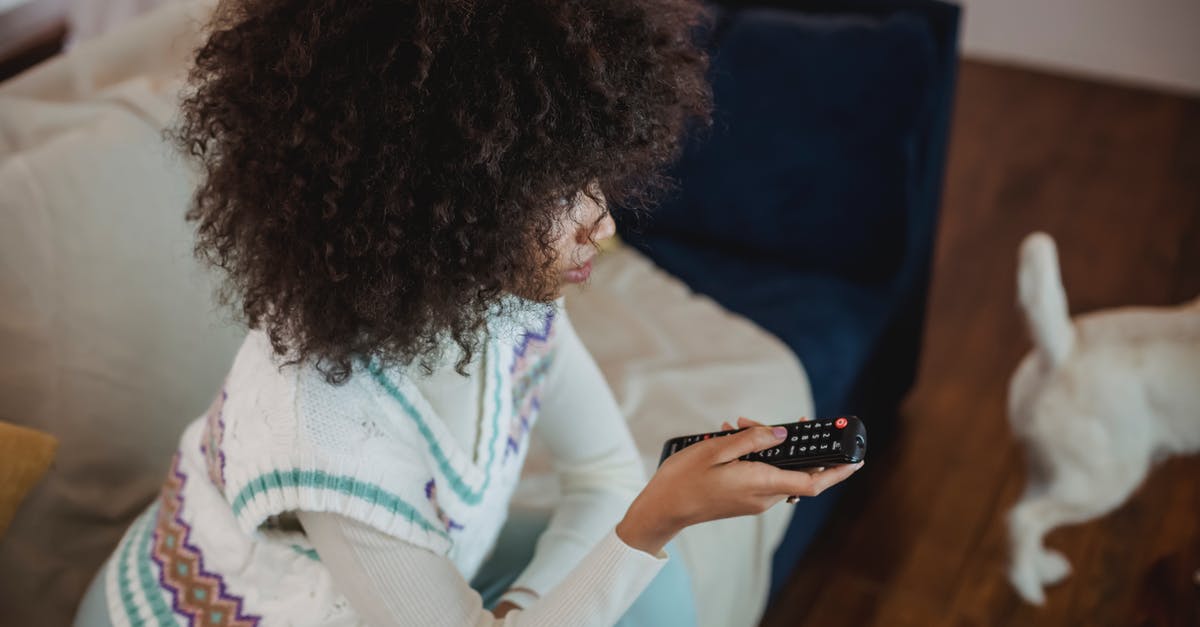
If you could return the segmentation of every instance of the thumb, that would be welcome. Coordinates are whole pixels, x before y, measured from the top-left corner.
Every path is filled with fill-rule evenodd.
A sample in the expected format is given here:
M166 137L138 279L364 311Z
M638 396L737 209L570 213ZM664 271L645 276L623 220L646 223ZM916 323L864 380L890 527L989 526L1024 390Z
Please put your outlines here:
M720 463L734 460L744 455L774 446L783 441L787 433L786 427L774 427L760 426L746 429L741 432L715 440L719 445L717 456Z

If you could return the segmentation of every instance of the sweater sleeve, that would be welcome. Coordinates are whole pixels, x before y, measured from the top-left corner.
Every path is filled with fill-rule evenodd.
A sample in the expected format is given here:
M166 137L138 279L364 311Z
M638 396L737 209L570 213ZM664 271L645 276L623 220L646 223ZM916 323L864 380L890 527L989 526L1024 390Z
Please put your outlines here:
M543 627L553 625L601 626L615 624L667 561L664 551L655 556L625 545L611 528L554 589L528 607L513 611L499 620L482 606L481 597L468 584L449 559L338 514L301 511L297 515L322 562L330 571L334 584L366 623L378 627L393 625L421 625L431 627Z
M524 607L532 597L522 591L527 589L543 595L567 575L583 556L617 524L646 481L639 455L622 413L601 372L576 333L565 311L561 309L557 323L558 344L541 399L541 412L535 429L551 453L561 489L561 499L546 529L538 540L532 560L502 598Z

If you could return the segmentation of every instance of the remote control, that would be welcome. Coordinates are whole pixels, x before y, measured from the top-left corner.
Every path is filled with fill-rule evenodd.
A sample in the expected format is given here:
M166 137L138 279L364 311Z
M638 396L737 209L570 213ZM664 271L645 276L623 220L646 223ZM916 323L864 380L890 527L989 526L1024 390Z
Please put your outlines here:
M794 469L855 463L864 460L866 452L866 430L861 420L853 416L843 416L837 418L798 422L781 425L788 429L788 436L777 446L742 456L740 460L764 462L784 469ZM665 443L659 465L671 455L695 443L712 438L730 435L745 430L739 429L671 438Z

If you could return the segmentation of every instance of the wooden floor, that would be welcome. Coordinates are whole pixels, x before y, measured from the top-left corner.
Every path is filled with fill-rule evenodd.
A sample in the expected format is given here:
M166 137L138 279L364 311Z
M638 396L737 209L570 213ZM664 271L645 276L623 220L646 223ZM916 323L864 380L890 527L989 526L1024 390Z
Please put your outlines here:
M1200 294L1200 101L972 62L961 69L924 351L918 385L903 409L905 430L890 458L874 457L854 479L847 498L762 626L857 626L1200 625L1200 586L1192 580L1200 565L1200 457L1172 460L1157 468L1132 500L1106 518L1053 532L1046 541L1071 559L1075 572L1066 582L1048 589L1047 605L1039 609L1022 604L1005 581L1006 546L1003 517L1023 489L1023 459L1007 428L1004 409L1007 378L1030 345L1015 306L1015 250L1024 234L1043 229L1057 238L1072 313L1128 304L1173 304Z

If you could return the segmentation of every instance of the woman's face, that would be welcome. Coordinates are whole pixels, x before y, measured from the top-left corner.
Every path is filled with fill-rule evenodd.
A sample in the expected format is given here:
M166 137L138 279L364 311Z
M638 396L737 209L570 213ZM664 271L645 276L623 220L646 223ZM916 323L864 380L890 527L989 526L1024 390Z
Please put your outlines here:
M614 221L608 212L606 199L598 187L592 186L592 193L599 200L594 200L583 192L578 193L575 198L562 200L565 210L556 229L555 251L558 280L556 292L560 295L568 284L585 282L589 277L592 267L592 260L598 252L596 244L613 236L616 229Z

